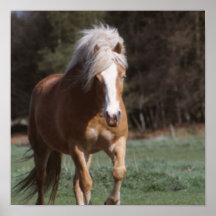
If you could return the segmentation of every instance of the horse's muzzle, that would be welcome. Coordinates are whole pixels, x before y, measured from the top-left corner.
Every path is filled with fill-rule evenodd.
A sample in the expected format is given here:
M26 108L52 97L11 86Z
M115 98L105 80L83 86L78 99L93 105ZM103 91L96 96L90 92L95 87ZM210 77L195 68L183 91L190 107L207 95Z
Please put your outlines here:
M106 121L109 126L114 127L118 126L119 123L121 118L121 111L119 110L116 114L112 114L112 115L108 113L110 112L106 111L105 112L105 117Z

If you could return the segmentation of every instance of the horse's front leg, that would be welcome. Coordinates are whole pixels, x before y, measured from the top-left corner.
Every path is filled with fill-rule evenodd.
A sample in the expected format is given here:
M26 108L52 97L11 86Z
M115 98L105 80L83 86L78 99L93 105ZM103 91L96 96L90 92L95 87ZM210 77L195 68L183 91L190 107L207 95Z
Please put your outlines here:
M82 191L84 195L85 200L87 205L91 204L91 196L92 180L88 169L90 165L90 160L86 160L86 157L84 153L80 150L78 146L74 146L71 153L73 160L76 166L76 173L74 181L74 186L77 188L74 188L75 192L75 194L79 196L79 199L77 200L77 204L84 204L82 200L82 195L80 192ZM79 185L81 189L81 191L79 191L79 190Z
M77 169L76 169L74 178L73 183L74 187L74 191L76 199L76 204L79 205L84 205L83 193L80 186L79 174ZM87 164L88 169L90 169L90 167L92 155L85 155L85 159Z
M110 148L106 151L107 153L111 158L113 162L114 167L113 168L113 173L114 185L112 190L108 198L105 202L104 204L107 205L119 205L120 203L120 189L122 181L126 174L125 162L126 144L126 139L125 137L121 137L117 142L110 146Z

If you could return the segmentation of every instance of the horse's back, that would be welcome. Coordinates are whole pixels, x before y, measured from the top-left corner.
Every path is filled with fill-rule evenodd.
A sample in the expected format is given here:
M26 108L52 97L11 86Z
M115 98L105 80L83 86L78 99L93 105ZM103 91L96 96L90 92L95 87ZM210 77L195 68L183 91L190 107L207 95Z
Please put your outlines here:
M46 77L36 84L36 85L33 91L33 94L45 94L51 90L56 84L58 81L62 76L62 74L52 74L54 75L50 75Z
M48 105L47 100L49 100L49 98L52 98L52 94L54 94L55 90L54 90L56 87L58 82L62 75L60 74L55 74L46 77L36 84L36 85L33 90L31 98L30 107L30 115L33 110L36 111L42 104L43 106ZM46 104L44 104L42 103L46 101Z

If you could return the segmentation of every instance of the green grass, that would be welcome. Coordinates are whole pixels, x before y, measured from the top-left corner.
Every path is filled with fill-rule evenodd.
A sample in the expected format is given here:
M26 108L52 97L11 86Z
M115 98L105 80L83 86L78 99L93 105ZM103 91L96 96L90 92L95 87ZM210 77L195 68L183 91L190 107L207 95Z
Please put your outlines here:
M186 138L177 138L175 141L171 139L162 141L144 140L129 140L127 143L127 154L126 158L127 174L123 182L121 190L121 205L205 205L205 153L204 136L191 136ZM98 205L102 205L111 191L113 183L112 176L112 164L109 158L102 152L94 154L90 172L93 179L92 198L92 203ZM73 192L72 180L74 172L74 166L70 156L64 156L62 164L62 173L59 188L56 199L55 204L63 205L71 205L75 204L75 200ZM12 188L17 182L21 178L17 176L23 175L32 169L33 164L33 160L21 162L18 162L28 148L26 145L13 145L11 148L11 180ZM17 198L12 195L11 204L24 204ZM35 197L27 204L35 204Z

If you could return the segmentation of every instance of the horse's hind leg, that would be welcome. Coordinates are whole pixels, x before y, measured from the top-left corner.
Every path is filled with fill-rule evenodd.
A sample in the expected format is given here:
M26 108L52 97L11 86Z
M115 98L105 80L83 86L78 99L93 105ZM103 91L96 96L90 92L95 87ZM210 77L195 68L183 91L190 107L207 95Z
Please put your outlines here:
M46 170L47 162L49 157L50 151L46 148L44 148L43 151L41 150L38 152L34 152L35 165L36 171L36 182L37 186L38 196L36 203L38 205L43 205L44 203L44 193L46 178Z
M73 182L74 187L74 191L76 199L76 204L79 205L84 205L83 194L82 189L81 191L80 185L79 174L77 168L76 169L76 170ZM88 170L90 167L92 155L85 155L85 158Z

